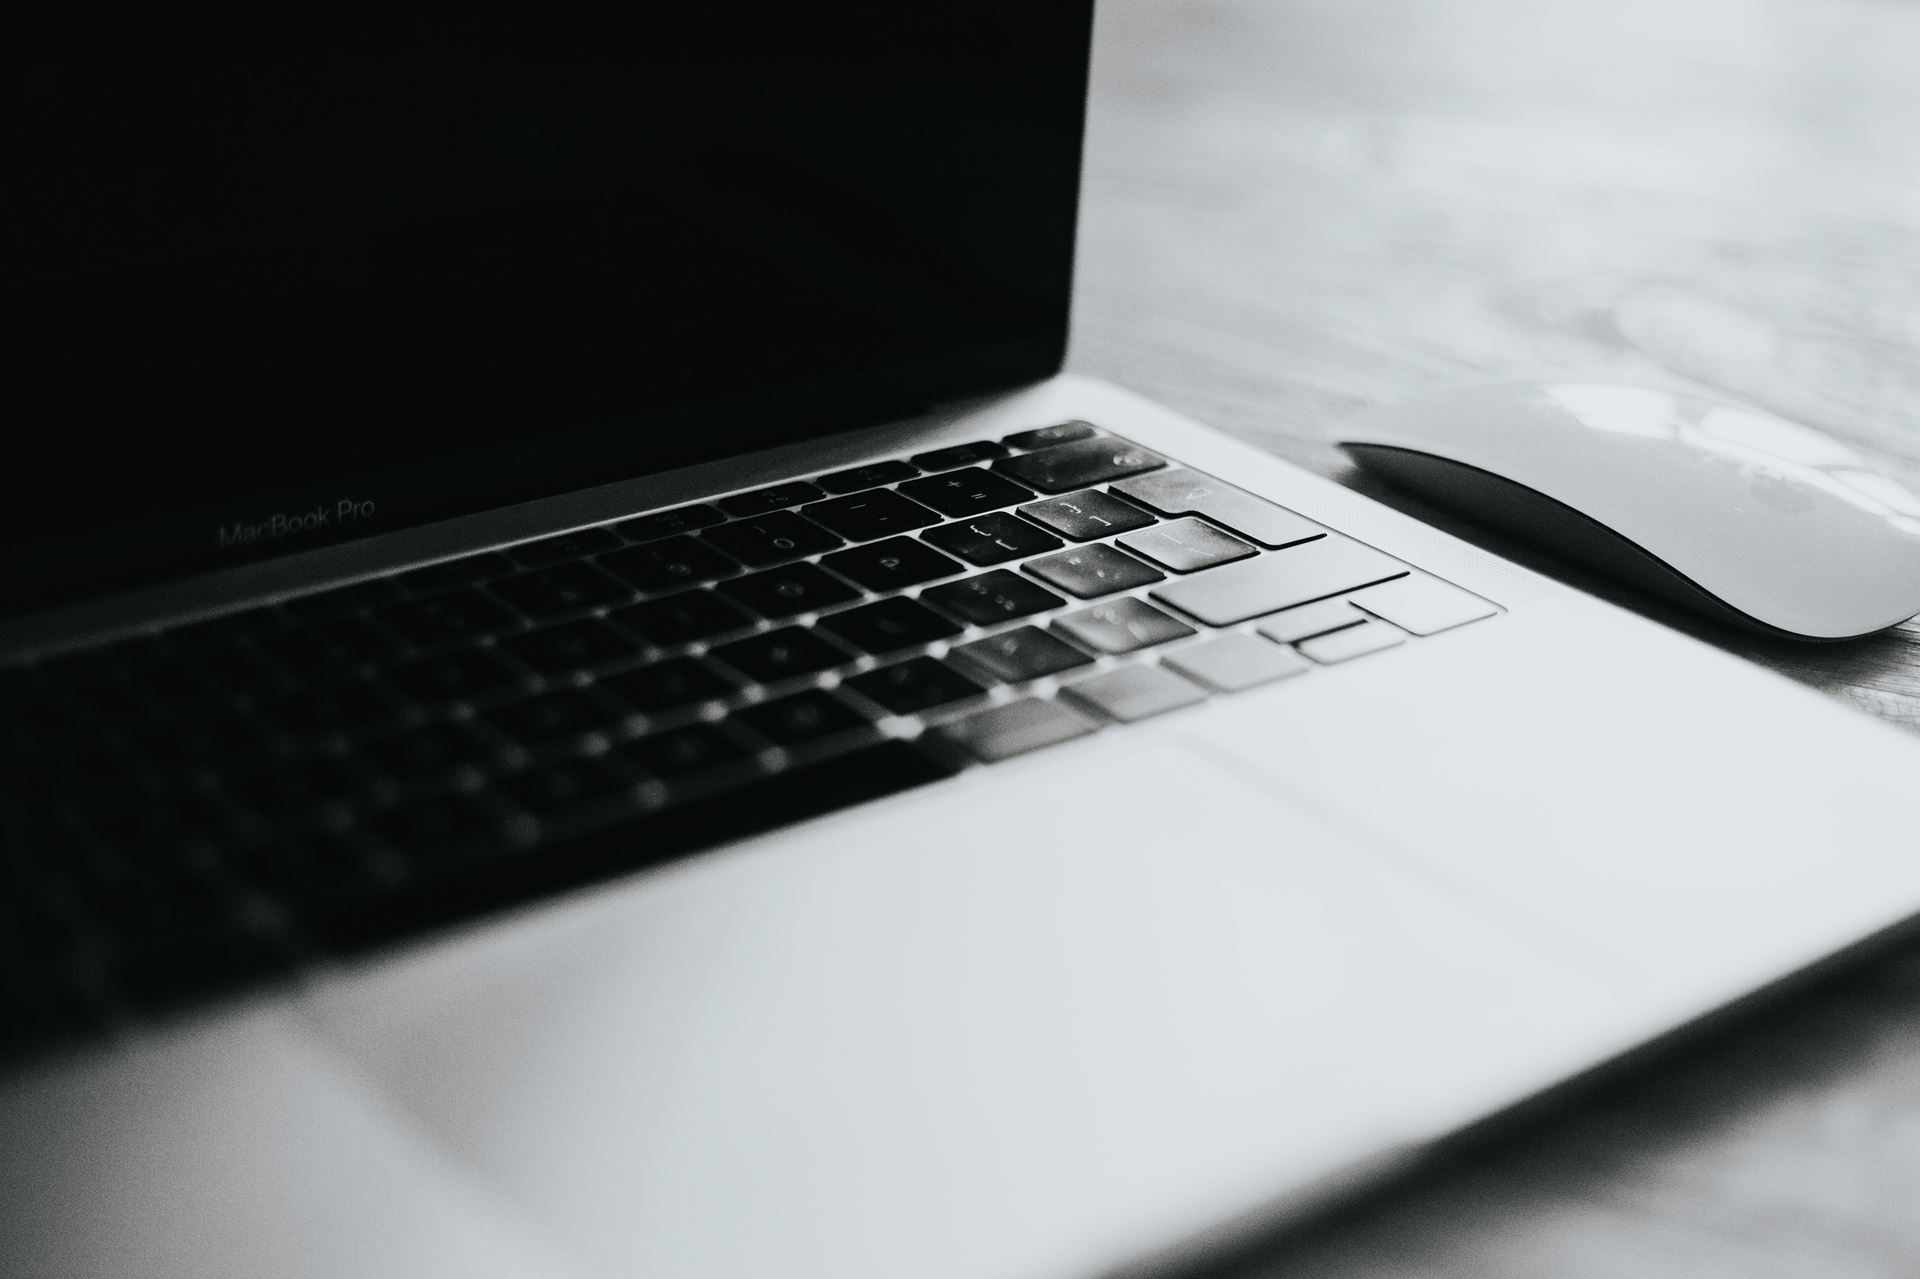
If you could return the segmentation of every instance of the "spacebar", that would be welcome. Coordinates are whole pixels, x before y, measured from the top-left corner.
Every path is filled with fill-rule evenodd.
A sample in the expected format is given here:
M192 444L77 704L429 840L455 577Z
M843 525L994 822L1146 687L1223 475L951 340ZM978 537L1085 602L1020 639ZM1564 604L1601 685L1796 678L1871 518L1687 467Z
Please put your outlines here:
M1172 582L1150 592L1154 598L1211 625L1224 626L1407 574L1409 567L1378 551L1335 533L1279 551Z
M518 856L449 876L415 892L402 891L374 906L311 929L321 943L346 948L388 940L666 862L685 855L950 777L957 771L908 742L886 741L820 762L765 776L678 806L641 815L580 836L537 845Z

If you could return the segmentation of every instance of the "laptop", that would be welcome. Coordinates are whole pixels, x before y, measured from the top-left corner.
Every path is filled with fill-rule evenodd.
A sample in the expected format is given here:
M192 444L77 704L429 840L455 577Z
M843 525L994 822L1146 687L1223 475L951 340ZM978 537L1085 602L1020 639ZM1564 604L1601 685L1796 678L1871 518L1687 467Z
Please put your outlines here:
M1908 739L1789 682L1508 563L1111 385L1063 374L1091 6L979 3L700 13L321 16L50 18L20 45L7 245L12 463L0 516L4 891L0 891L0 1271L25 1276L1065 1276L1149 1271L1298 1218L1424 1158L1461 1132L1889 933L1920 905L1907 799L1920 754Z

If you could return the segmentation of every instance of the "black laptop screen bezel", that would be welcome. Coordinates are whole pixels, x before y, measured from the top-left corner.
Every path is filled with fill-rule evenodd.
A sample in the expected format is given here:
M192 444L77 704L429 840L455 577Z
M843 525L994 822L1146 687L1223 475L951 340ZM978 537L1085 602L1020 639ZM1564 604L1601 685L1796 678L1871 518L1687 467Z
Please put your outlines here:
M15 428L12 491L46 496L28 514L0 524L0 617L592 486L868 426L937 402L1040 380L1060 369L1065 352L1092 4L1087 1L1055 5L996 3L960 7L1009 43L1009 63L1029 82L1038 56L1047 67L1046 89L1023 100L1040 103L1056 136L1043 182L1020 181L1006 196L1023 202L1030 251L1044 255L1041 295L938 350L912 350L822 376L790 375L775 385L734 385L724 376L662 405L637 394L632 412L602 412L532 428L524 437L438 453L400 465L373 465L230 496L119 511L112 501L88 503L87 495L114 465L114 438L121 431L144 429L143 421L79 421L92 440L83 455L94 476L53 474L34 466L36 443L77 426L53 413L51 432L34 415L53 398L25 396ZM147 418L164 426L187 419L184 403L162 403ZM11 380L32 382L32 360L22 358ZM179 458L180 468L193 467L190 438ZM114 476L123 494L134 481ZM766 40L792 39L792 27Z

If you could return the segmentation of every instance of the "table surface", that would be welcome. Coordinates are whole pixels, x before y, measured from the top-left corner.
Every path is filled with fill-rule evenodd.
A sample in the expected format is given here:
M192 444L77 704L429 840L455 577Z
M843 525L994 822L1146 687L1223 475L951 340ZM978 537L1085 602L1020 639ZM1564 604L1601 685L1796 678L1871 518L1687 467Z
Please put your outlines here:
M1101 0L1096 37L1071 369L1115 381L1509 556L1614 599L1920 733L1920 623L1847 644L1814 646L1737 637L1636 598L1358 476L1328 441L1342 415L1423 391L1549 368L1617 379L1682 379L1827 430L1894 475L1920 487L1920 5L1884 0L1193 0ZM1920 943L1866 964L1417 1178L1373 1194L1333 1219L1278 1236L1226 1267L1235 1276L1851 1277L1920 1275Z

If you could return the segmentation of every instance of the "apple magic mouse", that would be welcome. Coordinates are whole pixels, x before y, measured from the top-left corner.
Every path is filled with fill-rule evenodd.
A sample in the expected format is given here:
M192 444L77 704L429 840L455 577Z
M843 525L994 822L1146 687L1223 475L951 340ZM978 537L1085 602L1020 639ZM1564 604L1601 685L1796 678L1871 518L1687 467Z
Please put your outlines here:
M1406 489L1714 619L1775 635L1829 641L1865 635L1920 614L1920 497L1821 433L1758 411L1692 393L1630 385L1542 380L1483 386L1425 396L1363 413L1337 431L1340 446L1362 467Z

